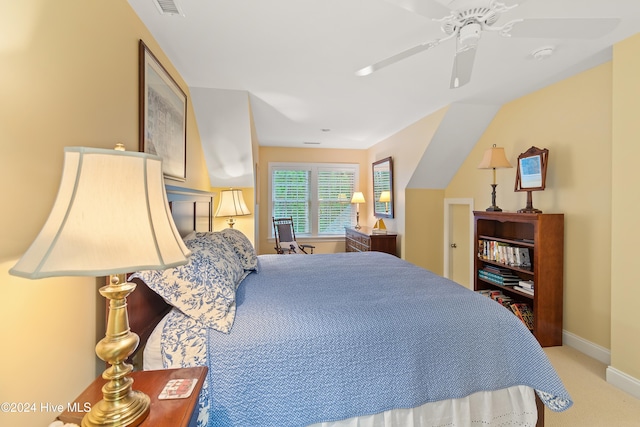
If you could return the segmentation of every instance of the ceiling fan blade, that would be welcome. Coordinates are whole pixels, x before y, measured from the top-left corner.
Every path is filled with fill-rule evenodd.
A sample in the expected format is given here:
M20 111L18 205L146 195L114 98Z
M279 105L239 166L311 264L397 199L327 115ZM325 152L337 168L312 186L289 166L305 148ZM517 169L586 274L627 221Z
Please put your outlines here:
M458 88L466 84L470 81L474 63L476 51L476 47L471 47L457 52L454 61L450 84L450 88L453 89Z
M366 76L380 69L393 64L399 61L436 46L444 39L438 39L426 42L391 56L359 70L354 73L358 76Z
M575 19L526 19L521 22L515 23L509 34L514 37L539 38L595 39L603 36L614 30L621 21L619 18L579 18Z
M444 17L452 13L451 9L436 0L386 0L387 2L431 19Z

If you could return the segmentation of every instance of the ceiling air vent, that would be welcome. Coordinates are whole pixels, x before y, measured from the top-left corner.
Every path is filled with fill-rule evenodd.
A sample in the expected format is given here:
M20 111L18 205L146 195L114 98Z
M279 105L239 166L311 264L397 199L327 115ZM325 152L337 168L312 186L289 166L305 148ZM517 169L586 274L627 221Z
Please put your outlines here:
M184 16L180 6L177 0L153 0L153 2L160 12L161 14L166 15L175 15Z

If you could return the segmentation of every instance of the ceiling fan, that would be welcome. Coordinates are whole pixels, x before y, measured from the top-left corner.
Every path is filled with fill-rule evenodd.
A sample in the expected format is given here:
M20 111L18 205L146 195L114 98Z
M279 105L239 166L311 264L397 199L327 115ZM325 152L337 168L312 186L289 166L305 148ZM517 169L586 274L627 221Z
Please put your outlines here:
M434 48L447 40L455 38L456 43L454 60L450 83L450 88L459 88L470 81L478 43L483 32L496 32L503 37L550 38L597 38L605 35L614 29L621 20L617 18L538 19L514 19L502 25L495 25L503 13L517 7L519 3L509 5L500 0L386 0L389 2L421 15L427 16L437 22L441 22L441 29L445 37L427 41L388 57L356 71L356 76L365 76L421 52ZM443 18L435 19L431 17L447 13ZM452 5L455 9L449 9Z

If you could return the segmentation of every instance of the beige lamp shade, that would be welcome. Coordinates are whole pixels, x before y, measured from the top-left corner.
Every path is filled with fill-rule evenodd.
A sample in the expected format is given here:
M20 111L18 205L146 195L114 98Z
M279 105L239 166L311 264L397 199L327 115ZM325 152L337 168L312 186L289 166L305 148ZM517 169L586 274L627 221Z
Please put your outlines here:
M354 192L351 201L351 203L355 203L357 204L361 203L365 203L365 201L364 196L362 192Z
M242 191L238 189L221 190L220 202L215 215L217 217L231 217L249 215L251 213L244 201Z
M149 154L116 150L70 147L65 149L63 170L59 190L51 212L43 228L25 254L10 271L11 274L33 279L55 276L110 276L109 284L100 288L100 293L110 301L105 336L96 346L96 354L111 366L102 375L108 381L102 389L103 399L93 405L83 418L82 426L97 426L138 425L150 412L150 398L143 393L132 389L133 380L128 377L133 368L124 361L136 350L140 338L129 329L126 298L137 286L132 283L120 283L117 275L138 270L163 269L187 264L190 252L182 240L172 219L165 190L161 158Z
M11 270L11 274L34 279L55 276L102 276L151 269L165 269L187 263L190 252L182 240L173 221L167 200L162 171L162 162L159 157L143 153L78 147L66 147L64 157L64 164L59 191L51 212L44 226L28 250Z
M383 191L380 193L379 202L383 202L385 203L390 202L390 191Z
M512 168L512 166L507 159L505 153L504 148L498 147L494 144L493 147L485 151L484 155L478 167L480 169Z

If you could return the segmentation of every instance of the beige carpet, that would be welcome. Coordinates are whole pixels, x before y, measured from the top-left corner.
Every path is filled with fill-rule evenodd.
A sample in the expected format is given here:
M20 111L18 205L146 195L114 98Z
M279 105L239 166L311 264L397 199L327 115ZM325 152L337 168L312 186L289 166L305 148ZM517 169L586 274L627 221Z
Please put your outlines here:
M557 371L574 402L573 406L565 412L557 413L545 408L545 427L640 427L640 400L614 387L606 382L606 365L568 346L544 348L546 353Z

